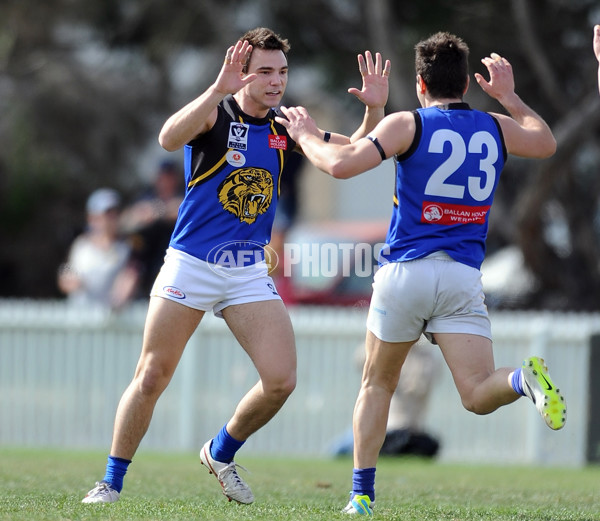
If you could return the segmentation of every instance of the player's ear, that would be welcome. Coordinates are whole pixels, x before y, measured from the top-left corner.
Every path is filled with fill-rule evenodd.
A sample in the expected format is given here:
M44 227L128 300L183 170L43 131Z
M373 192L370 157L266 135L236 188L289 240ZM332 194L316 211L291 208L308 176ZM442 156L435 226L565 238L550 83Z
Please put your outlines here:
M463 93L464 96L467 92L470 84L470 76L467 76L467 80L466 83Z
M427 88L425 83L421 75L419 75L421 74L417 75L417 82L418 92L421 94L425 94Z

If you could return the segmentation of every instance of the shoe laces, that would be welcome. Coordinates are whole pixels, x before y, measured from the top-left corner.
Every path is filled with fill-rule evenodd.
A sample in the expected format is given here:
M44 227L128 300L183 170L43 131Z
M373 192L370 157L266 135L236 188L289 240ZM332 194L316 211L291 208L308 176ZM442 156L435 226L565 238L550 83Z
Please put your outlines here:
M247 472L250 472L246 468L241 465L237 464L235 461L231 461L229 464L219 471L217 476L220 481L224 481L227 477L231 475L235 481L239 486L245 486L244 482L240 477L237 472L236 467L240 468Z
M109 483L108 483L104 481L100 481L102 482L97 482L95 483L95 487L90 495L95 495L99 494L103 492L109 492L113 490Z

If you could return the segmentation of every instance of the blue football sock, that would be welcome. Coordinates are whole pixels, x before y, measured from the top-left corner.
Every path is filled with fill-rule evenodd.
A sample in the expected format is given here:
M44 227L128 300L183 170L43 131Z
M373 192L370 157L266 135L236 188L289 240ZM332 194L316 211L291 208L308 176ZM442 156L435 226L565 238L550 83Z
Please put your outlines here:
M220 462L227 463L233 461L235 454L245 442L234 439L227 431L225 425L213 440L210 448L211 456L216 460Z
M374 487L376 467L371 468L360 469L354 468L353 471L353 477L352 496L357 495L368 495L372 502L375 500L375 491Z
M512 387L515 391L517 393L522 396L527 396L523 390L522 383L522 372L521 368L517 368L512 374L511 383Z
M123 487L123 479L126 473L131 460L114 457L109 455L106 469L106 473L103 481L107 482L115 490L120 493Z

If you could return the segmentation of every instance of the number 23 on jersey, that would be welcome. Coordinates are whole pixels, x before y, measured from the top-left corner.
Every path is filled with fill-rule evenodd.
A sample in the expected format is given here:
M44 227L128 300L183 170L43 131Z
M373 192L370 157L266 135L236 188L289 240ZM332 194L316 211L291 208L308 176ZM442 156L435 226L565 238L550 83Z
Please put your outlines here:
M441 154L449 144L450 153L446 160L435 169L427 182L424 192L426 196L441 197L457 200L457 204L424 201L421 221L439 224L484 223L490 205L481 206L465 205L465 190L474 201L485 201L492 195L498 174L495 165L499 156L498 144L495 138L487 131L479 131L472 134L467 144L461 134L449 129L439 129L432 134L428 149L429 154ZM474 169L473 174L462 178L459 184L451 177L464 166L469 154L479 155L478 169Z

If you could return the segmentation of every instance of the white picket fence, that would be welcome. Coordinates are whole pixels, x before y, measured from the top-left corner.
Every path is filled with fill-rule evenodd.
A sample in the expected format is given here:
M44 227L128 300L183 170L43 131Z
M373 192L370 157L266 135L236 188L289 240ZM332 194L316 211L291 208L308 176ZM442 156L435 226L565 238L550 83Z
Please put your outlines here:
M133 374L140 348L146 305L136 305L116 316L107 315L100 310L73 309L62 302L0 300L0 444L6 446L32 446L109 449L116 404ZM529 400L521 400L488 416L477 416L464 411L448 370L443 363L426 414L426 428L441 440L440 460L451 461L579 466L586 462L587 425L589 414L587 401L589 344L591 335L600 333L600 314L495 313L491 315L497 366L517 366L523 358L537 353L546 359L569 404L567 427L556 433L546 428ZM360 377L353 354L365 335L366 309L294 308L290 309L296 334L298 354L298 383L295 391L276 418L246 443L244 453L302 456L328 456L332 443L349 428ZM188 345L171 384L160 399L141 449L182 451L195 450L216 433L231 414L240 397L256 382L256 372L223 321L207 315Z

